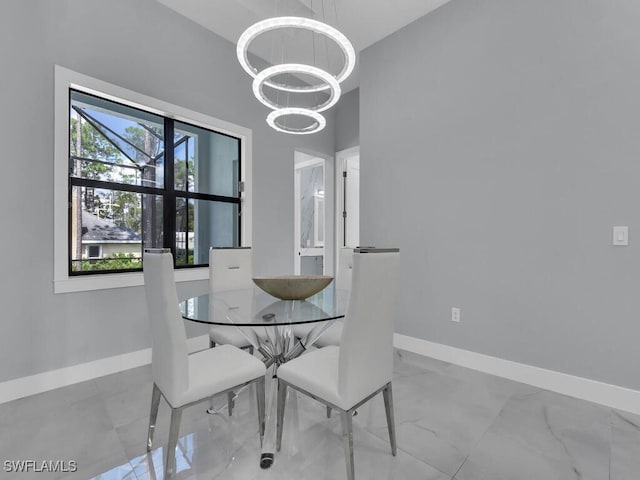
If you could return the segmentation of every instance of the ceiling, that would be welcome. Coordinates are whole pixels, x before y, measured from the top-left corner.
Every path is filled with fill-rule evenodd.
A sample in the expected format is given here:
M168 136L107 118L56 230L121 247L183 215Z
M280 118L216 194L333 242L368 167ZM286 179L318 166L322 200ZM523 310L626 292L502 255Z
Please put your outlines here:
M402 0L398 1L386 0L156 0L235 44L244 30L254 23L273 16L290 15L310 17L327 23L337 28L351 41L357 53L376 42L444 4L450 0ZM268 62L273 50L274 41L265 41L259 42L257 38L249 51ZM348 91L359 86L358 71L357 65L352 75L341 84L343 91ZM341 64L340 52L336 49L330 50L324 47L320 50L326 50L326 64ZM302 42L293 41L294 48L302 48Z

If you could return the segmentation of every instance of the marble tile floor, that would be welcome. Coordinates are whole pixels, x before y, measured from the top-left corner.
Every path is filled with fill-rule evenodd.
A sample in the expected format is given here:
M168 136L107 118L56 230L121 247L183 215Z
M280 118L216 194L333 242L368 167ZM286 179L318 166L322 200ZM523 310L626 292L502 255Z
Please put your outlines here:
M402 351L396 352L393 386L399 455L391 456L381 395L362 407L354 419L354 436L356 477L363 480L490 480L552 480L556 479L613 480L640 480L640 417ZM154 451L147 456L145 446L151 390L151 367L145 366L0 405L0 478L10 480L46 479L157 480L163 479L163 448L168 436L169 408L161 401ZM283 446L271 469L260 470L254 392L247 390L239 393L234 416L205 414L206 403L186 410L183 416L178 449L178 479L253 480L324 480L346 478L338 415L327 420L324 407L305 396L290 394L287 401ZM34 460L42 469L42 461L77 461L76 472L7 472L7 461ZM225 397L213 401L223 410Z

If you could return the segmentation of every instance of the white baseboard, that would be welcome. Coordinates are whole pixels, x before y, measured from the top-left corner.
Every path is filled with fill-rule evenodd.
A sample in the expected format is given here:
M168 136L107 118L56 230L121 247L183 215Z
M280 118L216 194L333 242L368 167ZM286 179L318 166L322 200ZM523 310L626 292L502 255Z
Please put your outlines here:
M19 378L0 383L0 404L21 398L92 379L145 365L151 363L151 348L141 350L59 369ZM190 352L208 348L209 344L208 334L188 339L188 348Z
M443 361L534 386L640 415L640 391L583 378L515 362L399 334L394 334L394 347ZM0 404L31 395L62 387L148 364L151 362L151 348L63 368L0 383ZM208 348L209 340L207 334L188 339L189 352Z
M394 347L486 373L498 376L562 394L589 401L640 415L640 391L562 373L473 352L395 333L394 338Z

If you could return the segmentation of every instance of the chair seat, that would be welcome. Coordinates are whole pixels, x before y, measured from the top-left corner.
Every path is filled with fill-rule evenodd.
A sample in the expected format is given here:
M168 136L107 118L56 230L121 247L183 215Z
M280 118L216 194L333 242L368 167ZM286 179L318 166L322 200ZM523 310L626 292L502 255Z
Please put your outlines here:
M342 320L336 320L320 337L314 344L315 346L324 347L330 345L339 346L342 334L342 330L343 324ZM320 323L311 323L297 326L294 327L294 335L299 338L303 338Z
M278 378L328 402L344 410L348 410L354 405L348 405L345 399L341 398L338 392L338 373L339 347L330 345L324 348L311 351L280 366L278 370Z
M266 371L265 365L257 358L231 345L222 345L216 348L200 351L188 356L189 378L187 391L182 394L177 398L166 398L170 405L175 408L209 397L265 375Z
M249 347L250 343L237 327L233 326L212 326L209 330L209 335L212 341L219 345L229 344L238 348L242 348Z
M247 329L251 329L251 327L239 327L231 326L218 325L210 327L209 332L210 339L216 344L219 345L227 344L232 345L238 348L245 348L251 345L251 344L240 330L244 328ZM256 328L254 330L257 335L264 340L266 336L264 329Z

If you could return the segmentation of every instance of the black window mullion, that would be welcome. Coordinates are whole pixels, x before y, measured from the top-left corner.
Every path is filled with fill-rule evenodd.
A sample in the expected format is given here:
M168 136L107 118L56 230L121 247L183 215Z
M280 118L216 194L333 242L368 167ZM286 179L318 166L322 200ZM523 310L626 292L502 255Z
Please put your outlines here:
M164 195L164 190L156 187L148 187L130 184L126 184L90 179L75 177L70 177L70 186L91 187L91 188L124 191L143 194L160 195Z
M164 248L169 248L173 254L174 262L174 266L177 262L176 235L176 204L175 181L174 175L175 171L174 162L174 120L168 118L164 118L165 166L164 178L165 182L165 189L163 205L164 236L163 243Z
M185 212L186 226L184 232L184 246L185 244L184 253L184 257L183 261L184 265L189 265L189 222L190 214L189 210L191 205L188 199L185 199ZM189 192L189 139L185 144L185 171L184 186L187 193ZM194 251L195 254L195 248Z
M242 246L242 204L241 199L244 188L240 188L242 180L242 167L241 169L242 161L242 156L241 158L242 150L242 144L243 140L239 140L237 143L238 153L237 157L238 159L238 196L237 194L238 202L238 246Z
M191 203L187 200L185 203L185 226L184 233L185 237L184 242L185 246L184 257L184 264L189 266L189 232L190 234L189 223Z
M189 141L188 138L185 144L185 174L184 183L185 191L189 193Z
M176 197L180 198L200 200L205 200L218 202L239 204L240 202L238 197L227 196L223 196L203 193L189 192L176 191L175 193Z

